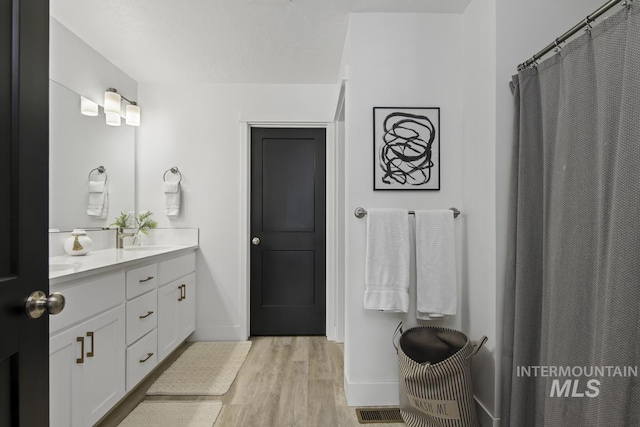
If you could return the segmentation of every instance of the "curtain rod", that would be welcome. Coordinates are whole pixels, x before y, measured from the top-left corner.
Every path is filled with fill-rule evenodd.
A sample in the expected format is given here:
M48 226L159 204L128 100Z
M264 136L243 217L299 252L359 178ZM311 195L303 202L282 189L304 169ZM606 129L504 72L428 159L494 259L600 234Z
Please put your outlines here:
M537 53L530 59L519 65L517 69L520 71L525 69L534 64L545 55L556 48L560 48L560 44L564 42L583 28L590 27L590 23L594 22L598 18L613 7L622 1L622 6L626 6L631 4L634 0L610 0L594 12L586 17L583 21L577 24L573 27Z

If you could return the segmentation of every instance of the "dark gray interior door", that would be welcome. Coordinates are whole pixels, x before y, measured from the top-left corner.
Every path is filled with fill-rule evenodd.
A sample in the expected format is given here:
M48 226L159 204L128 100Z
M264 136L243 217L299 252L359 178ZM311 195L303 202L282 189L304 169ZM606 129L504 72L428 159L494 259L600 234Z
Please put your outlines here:
M326 130L314 128L251 128L251 260L250 315L251 335L324 335L326 313L326 223Z
M34 290L48 292L48 91L49 19L48 0L0 0L0 426L40 427L49 425L49 412L48 315L32 320L25 313L25 301Z

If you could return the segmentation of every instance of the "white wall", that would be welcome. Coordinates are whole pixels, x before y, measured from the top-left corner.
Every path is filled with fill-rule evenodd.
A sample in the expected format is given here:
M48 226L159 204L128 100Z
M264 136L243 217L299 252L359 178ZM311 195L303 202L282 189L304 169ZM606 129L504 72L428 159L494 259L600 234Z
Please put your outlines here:
M335 255L336 263L336 317L335 321L336 325L336 341L344 343L345 290L346 266L345 262L346 254L345 248L346 244L345 234L348 210L346 206L345 196L346 192L345 177L346 172L345 163L346 146L345 121L345 105L344 98L338 100L338 109L335 126L336 126L336 136L335 140L336 148L336 175L335 179L336 187L336 251Z
M345 389L349 405L396 404L398 399L397 356L391 344L391 336L398 322L405 319L409 325L415 324L415 305L407 316L403 315L364 310L365 220L355 218L352 212L357 207L371 208L397 207L411 209L435 209L461 205L462 49L461 15L401 14L352 14L350 18L348 65L348 88L346 98L346 207L347 211L346 250L346 278ZM441 107L441 190L431 192L373 191L372 163L373 137L372 109L376 107ZM460 327L462 316L456 316L443 323L455 327ZM458 220L455 228L460 237L462 222Z
M140 101L144 108L144 122L138 133L138 168L139 210L152 210L161 227L198 227L200 231L200 249L197 253L197 290L198 294L196 331L192 338L196 340L243 340L247 337L244 329L242 287L246 273L243 269L244 246L240 240L245 226L246 213L243 208L243 167L247 162L241 139L245 123L239 123L240 119L252 121L333 122L338 89L337 85L232 85L190 84L186 82L179 84L139 84ZM163 173L172 166L178 166L183 175L182 188L183 193L182 216L177 219L169 219L164 214Z
M495 413L495 351L498 338L496 319L496 255L495 224L495 67L496 46L495 31L495 0L473 0L463 14L463 110L462 184L464 220L466 232L463 245L463 261L466 267L465 290L469 294L468 321L463 326L463 330L467 330L471 339L477 339L485 334L489 339L482 351L475 356L473 362L474 391L476 398L489 413L480 407L479 414L485 425L491 425L491 418Z

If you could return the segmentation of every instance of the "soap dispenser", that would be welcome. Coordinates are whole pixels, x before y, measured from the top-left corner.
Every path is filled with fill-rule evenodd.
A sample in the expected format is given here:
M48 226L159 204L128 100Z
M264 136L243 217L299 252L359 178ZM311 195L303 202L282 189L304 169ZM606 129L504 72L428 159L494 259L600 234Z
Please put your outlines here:
M70 236L65 240L64 247L66 254L74 256L85 255L91 251L93 242L89 236L88 238L86 231L82 229L74 229Z

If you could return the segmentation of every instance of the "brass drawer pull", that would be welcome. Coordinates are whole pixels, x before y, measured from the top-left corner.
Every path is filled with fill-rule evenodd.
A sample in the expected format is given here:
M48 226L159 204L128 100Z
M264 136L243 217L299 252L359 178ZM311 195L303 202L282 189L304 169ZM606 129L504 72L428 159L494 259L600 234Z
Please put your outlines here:
M87 357L94 357L94 332L87 332L87 337L91 338L91 350L87 353Z
M186 298L183 295L183 286L185 285L180 285L178 288L180 292L180 295L178 301L182 301Z
M146 315L143 315L139 316L139 319L144 319L148 317L154 313L154 311L148 311Z
M81 344L81 357L77 359L76 358L76 363L79 364L83 364L84 362L84 337L77 337L77 342L80 342Z
M155 353L148 353L147 357L138 361L141 363L144 363L151 358L154 354Z
M149 276L145 279L141 279L140 278L139 283L144 283L153 279L155 278L153 276Z

